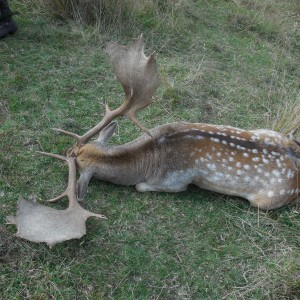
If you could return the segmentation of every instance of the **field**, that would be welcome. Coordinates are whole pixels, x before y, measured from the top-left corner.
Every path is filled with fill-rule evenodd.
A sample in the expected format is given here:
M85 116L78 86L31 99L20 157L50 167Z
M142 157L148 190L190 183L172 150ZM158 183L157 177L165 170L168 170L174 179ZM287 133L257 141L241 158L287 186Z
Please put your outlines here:
M144 1L131 15L121 10L117 20L106 12L107 19L100 20L75 18L58 6L50 9L45 0L20 1L10 1L12 9L19 13L14 16L19 32L0 41L0 299L274 299L300 299L300 214L299 201L292 205L275 211L263 212L253 208L245 200L191 187L185 192L175 194L161 193L138 193L134 187L117 186L109 183L92 180L83 206L91 211L107 215L107 220L88 219L87 234L79 240L67 241L50 248L45 244L36 244L15 237L16 226L6 224L6 216L16 214L16 204L20 194L27 199L36 198L40 203L61 209L67 207L67 199L55 204L46 204L46 200L56 196L66 188L68 167L59 161L36 154L37 150L62 154L74 141L70 138L56 133L50 128L60 128L81 134L97 123L104 113L106 101L114 109L124 100L123 90L113 75L111 65L104 51L107 42L112 41L127 45L135 38L144 33L147 55L155 50L161 81L153 104L137 115L146 128L174 121L202 122L229 125L246 129L265 128L275 129L285 133L299 125L300 105L300 6L297 0L193 0ZM132 140L142 133L126 119L120 117L118 132L112 139L112 144L121 144Z

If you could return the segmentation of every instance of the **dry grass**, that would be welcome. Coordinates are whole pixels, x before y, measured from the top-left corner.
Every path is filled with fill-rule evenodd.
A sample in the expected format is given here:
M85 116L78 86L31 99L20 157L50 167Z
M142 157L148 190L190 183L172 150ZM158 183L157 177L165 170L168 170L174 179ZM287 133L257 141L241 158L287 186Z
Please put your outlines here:
M299 133L300 125L300 94L297 95L295 99L291 99L283 100L277 112L274 117L275 120L273 121L272 128L273 130L281 132L285 134L292 133L290 132L296 131L295 136L296 138L300 139L300 131Z
M112 26L119 30L124 31L141 23L146 26L154 26L159 18L160 17L165 14L170 18L174 11L179 9L182 4L183 0L168 0L164 1L156 0L144 0L140 1L134 0L116 0L112 1L108 0L54 0L45 2L51 9L54 14L64 19L72 19L82 25L86 25L91 24L95 25L102 30ZM168 21L166 17L164 21Z

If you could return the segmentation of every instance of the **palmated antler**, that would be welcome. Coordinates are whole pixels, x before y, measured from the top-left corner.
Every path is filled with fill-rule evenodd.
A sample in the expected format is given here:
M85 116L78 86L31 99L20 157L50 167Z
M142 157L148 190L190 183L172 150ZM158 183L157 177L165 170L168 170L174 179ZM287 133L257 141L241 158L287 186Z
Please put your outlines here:
M151 104L153 100L152 98L159 84L159 78L156 67L156 63L153 52L150 57L146 57L144 53L144 40L142 34L131 46L125 47L112 42L107 45L106 52L109 56L112 63L114 72L118 80L121 84L125 93L125 101L120 107L114 110L110 110L107 104L105 116L99 123L82 136L66 131L59 129L54 129L57 131L73 137L77 140L77 146L83 145L99 132L114 119L119 116L126 116L142 130L151 135L149 131L141 125L139 121L136 118L136 113L140 110Z
M41 205L35 201L28 201L21 197L19 198L17 216L6 217L9 224L16 224L18 230L16 236L35 242L46 242L51 247L57 243L76 238L79 239L86 233L85 221L90 217L95 217L103 219L107 218L100 214L93 213L86 210L79 205L76 192L76 171L75 158L71 157L67 157L49 153L39 152L41 154L68 161L69 167L69 174L68 185L66 191L54 200L57 200L65 196L67 196L69 200L69 205L67 209L63 210L59 210Z

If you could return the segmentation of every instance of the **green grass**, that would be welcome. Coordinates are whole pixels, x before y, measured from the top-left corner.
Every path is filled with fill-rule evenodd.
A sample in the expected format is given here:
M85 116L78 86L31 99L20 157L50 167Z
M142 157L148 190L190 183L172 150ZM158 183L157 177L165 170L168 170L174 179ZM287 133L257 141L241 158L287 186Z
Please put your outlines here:
M180 11L164 12L168 22L146 11L140 15L140 19L131 30L109 27L103 29L55 19L46 10L45 6L22 1L11 1L13 8L21 13L15 17L19 29L16 35L0 40L0 299L300 299L300 216L299 203L275 212L259 212L242 199L222 195L192 187L185 192L176 194L160 193L137 193L133 187L123 187L92 180L84 205L89 210L108 216L108 221L88 220L86 236L79 240L67 241L50 249L44 244L34 244L14 237L15 226L5 224L5 216L15 214L18 195L28 198L35 196L41 203L65 190L68 168L59 161L37 155L36 150L61 153L74 142L68 138L54 133L50 128L59 127L81 134L96 124L103 113L106 100L113 107L117 107L123 99L122 89L116 81L104 51L105 44L112 40L126 44L144 31L147 54L156 49L161 82L154 104L139 114L139 118L147 128L178 120L224 124L246 128L271 128L286 110L286 103L292 106L299 103L300 49L299 40L299 4L295 1L249 1L245 0L225 1L182 1ZM141 133L126 119L119 119L119 133L113 139L113 143L119 144L132 140ZM66 200L50 206L61 208L66 207Z

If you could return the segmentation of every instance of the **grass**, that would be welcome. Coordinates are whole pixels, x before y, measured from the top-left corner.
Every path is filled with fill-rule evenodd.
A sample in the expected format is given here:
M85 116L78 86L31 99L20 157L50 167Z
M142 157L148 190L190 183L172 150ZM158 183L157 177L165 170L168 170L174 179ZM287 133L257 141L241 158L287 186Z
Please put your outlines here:
M112 40L125 44L144 31L148 54L156 49L161 81L154 104L139 114L139 118L148 129L159 124L181 120L224 124L246 128L273 128L287 132L299 114L299 11L298 1L249 1L245 0L225 1L181 1L181 10L164 11L168 23L157 14L147 21L147 12L132 28L85 26L74 21L58 20L49 14L42 2L10 1L14 9L20 12L15 18L19 28L17 34L0 41L0 137L0 299L298 299L300 295L300 236L299 203L273 212L259 212L243 200L190 187L186 192L176 194L160 193L137 193L133 187L124 187L92 180L84 205L87 209L104 214L108 217L107 221L88 220L87 233L82 239L65 242L50 250L45 244L34 244L14 237L15 227L5 225L5 216L14 214L19 195L29 198L35 196L41 203L60 193L66 185L67 169L61 162L35 155L37 149L61 154L73 141L66 137L53 133L50 128L59 127L82 134L101 118L105 101L116 108L123 100L123 94L112 73L110 64L103 51L106 42ZM140 133L128 120L119 119L119 133L114 137L113 143L120 144L138 137ZM66 200L51 206L61 208L66 207Z

